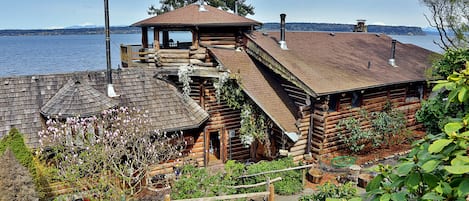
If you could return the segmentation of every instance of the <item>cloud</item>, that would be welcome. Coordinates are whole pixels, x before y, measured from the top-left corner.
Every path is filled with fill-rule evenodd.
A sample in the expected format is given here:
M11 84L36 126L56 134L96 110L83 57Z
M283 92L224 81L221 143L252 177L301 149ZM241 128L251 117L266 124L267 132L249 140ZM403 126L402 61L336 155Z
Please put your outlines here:
M45 29L64 29L64 27L62 26L48 26L50 27L45 27Z
M89 22L85 22L78 25L79 26L97 26L94 24Z
M383 22L373 22L369 24L374 25L379 25L383 26L387 25Z

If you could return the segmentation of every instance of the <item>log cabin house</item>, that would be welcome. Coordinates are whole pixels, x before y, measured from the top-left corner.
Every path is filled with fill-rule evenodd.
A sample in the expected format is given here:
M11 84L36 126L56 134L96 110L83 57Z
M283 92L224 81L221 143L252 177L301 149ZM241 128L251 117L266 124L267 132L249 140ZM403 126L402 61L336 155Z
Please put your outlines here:
M244 146L240 138L241 119L239 110L231 109L225 102L217 100L214 83L224 72L238 78L238 83L247 97L273 122L267 131L271 139L274 156L279 156L285 152L299 162L309 156L317 157L343 148L335 128L338 120L356 115L361 108L371 111L379 111L387 101L392 102L394 107L404 112L408 121L407 126L411 129L421 128L415 119L415 112L420 106L420 101L426 97L425 70L430 67L429 56L434 53L413 45L400 43L383 34L361 33L293 32L284 31L270 33L255 31L262 23L205 5L194 4L132 24L142 28L142 45L121 45L122 69L112 72L117 97L106 97L106 74L102 72L80 72L68 74L38 75L0 78L0 92L9 96L0 96L0 136L4 135L14 126L25 135L29 147L38 147L38 133L44 127L46 118L57 116L84 116L96 114L101 110L117 106L134 106L149 110L161 129L168 131L183 130L188 144L186 152L188 157L200 166L205 166L222 163L230 159L243 161L253 158L258 150ZM190 99L185 99L180 92L183 84L178 79L179 68L191 65ZM180 32L190 33L189 41L171 41L171 33ZM163 167L166 171L171 168L171 164ZM151 174L159 174L159 169Z
M273 124L267 131L273 141L272 146L279 157L278 150L286 151L298 162L309 156L317 157L345 148L337 135L336 125L340 119L357 115L361 107L369 112L380 111L387 102L391 102L393 107L405 113L408 129L417 129L422 126L416 122L415 113L420 107L420 101L426 97L425 70L431 66L429 56L434 52L409 44L401 43L384 34L366 33L364 21L360 21L361 33L295 32L285 31L285 14L281 14L281 31L268 33L255 30L261 26L259 22L206 5L192 4L185 7L160 15L143 20L132 25L142 28L142 45L121 45L121 53L122 65L127 68L154 68L159 76L167 77L181 87L182 83L178 81L177 74L181 66L191 65L193 69L190 97L198 103L210 116L192 151L198 157L203 156L205 166L228 159L245 160L253 157L252 153L257 151L243 146L240 139L240 111L229 108L226 103L217 101L213 84L220 74L227 72L238 79L238 83L245 93L265 114ZM179 31L190 31L191 41L174 43L169 34ZM153 44L149 44L149 33L153 30Z

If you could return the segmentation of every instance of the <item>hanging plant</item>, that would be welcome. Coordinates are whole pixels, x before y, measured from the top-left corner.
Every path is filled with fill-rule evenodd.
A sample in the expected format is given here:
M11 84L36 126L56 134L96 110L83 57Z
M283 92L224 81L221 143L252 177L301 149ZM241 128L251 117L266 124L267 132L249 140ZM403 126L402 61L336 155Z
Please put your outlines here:
M218 79L213 82L213 84L215 89L215 93L218 103L220 103L223 99L230 108L237 110L237 109L241 109L243 105L245 102L245 98L243 90L239 87L239 79L230 79L230 77L228 73L222 73L224 74L220 75Z
M240 115L241 122L240 135L241 142L247 147L251 146L256 140L262 144L265 148L267 156L270 156L270 147L271 145L267 131L267 128L273 126L269 122L263 111L257 108L252 100L246 97L243 91L239 86L240 80L239 79L230 79L229 73L224 72L213 83L217 100L219 102L223 100L230 109L241 110Z
M227 86L226 85L226 83L229 79L229 74L228 72L224 72L219 74L218 79L216 79L213 83L213 85L215 89L215 95L218 103L220 103L222 91L223 91L223 87Z
M190 97L191 88L190 85L193 81L190 76L193 72L193 66L189 64L190 65L183 65L179 67L178 74L178 81L183 84L182 89L182 93L185 99Z

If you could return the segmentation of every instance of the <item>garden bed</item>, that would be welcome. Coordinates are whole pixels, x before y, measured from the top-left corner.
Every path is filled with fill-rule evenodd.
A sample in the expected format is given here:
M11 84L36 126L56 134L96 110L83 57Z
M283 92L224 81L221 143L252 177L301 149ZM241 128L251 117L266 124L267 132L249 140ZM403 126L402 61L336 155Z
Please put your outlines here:
M410 151L412 147L410 142L407 143L391 145L385 148L371 150L367 152L363 152L359 154L351 154L345 150L329 154L324 155L321 160L319 166L323 172L323 176L319 184L315 184L308 181L305 185L305 188L309 188L316 189L317 186L325 183L328 181L335 184L338 184L337 177L343 176L348 173L348 168L344 167L335 167L331 164L331 160L336 157L341 156L350 156L355 158L355 164L359 165L363 168L368 168L374 165L379 164L388 164L393 165L397 163L398 159L406 155ZM422 138L426 134L422 131L413 131L414 140Z

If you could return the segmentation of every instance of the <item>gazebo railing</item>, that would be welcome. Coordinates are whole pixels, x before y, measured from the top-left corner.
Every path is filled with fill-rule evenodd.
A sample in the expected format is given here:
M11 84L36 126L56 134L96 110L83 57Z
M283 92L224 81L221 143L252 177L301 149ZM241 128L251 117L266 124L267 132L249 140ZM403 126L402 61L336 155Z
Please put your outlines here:
M152 48L145 48L141 45L127 45L121 44L120 48L120 52L122 67L134 67L139 65L137 64L155 64L157 61L156 55L158 51ZM168 47L160 47L160 50L165 50L165 49L178 51L179 50L188 52L190 47L192 43L190 42L177 42L175 43L170 43ZM148 46L153 47L153 44Z

